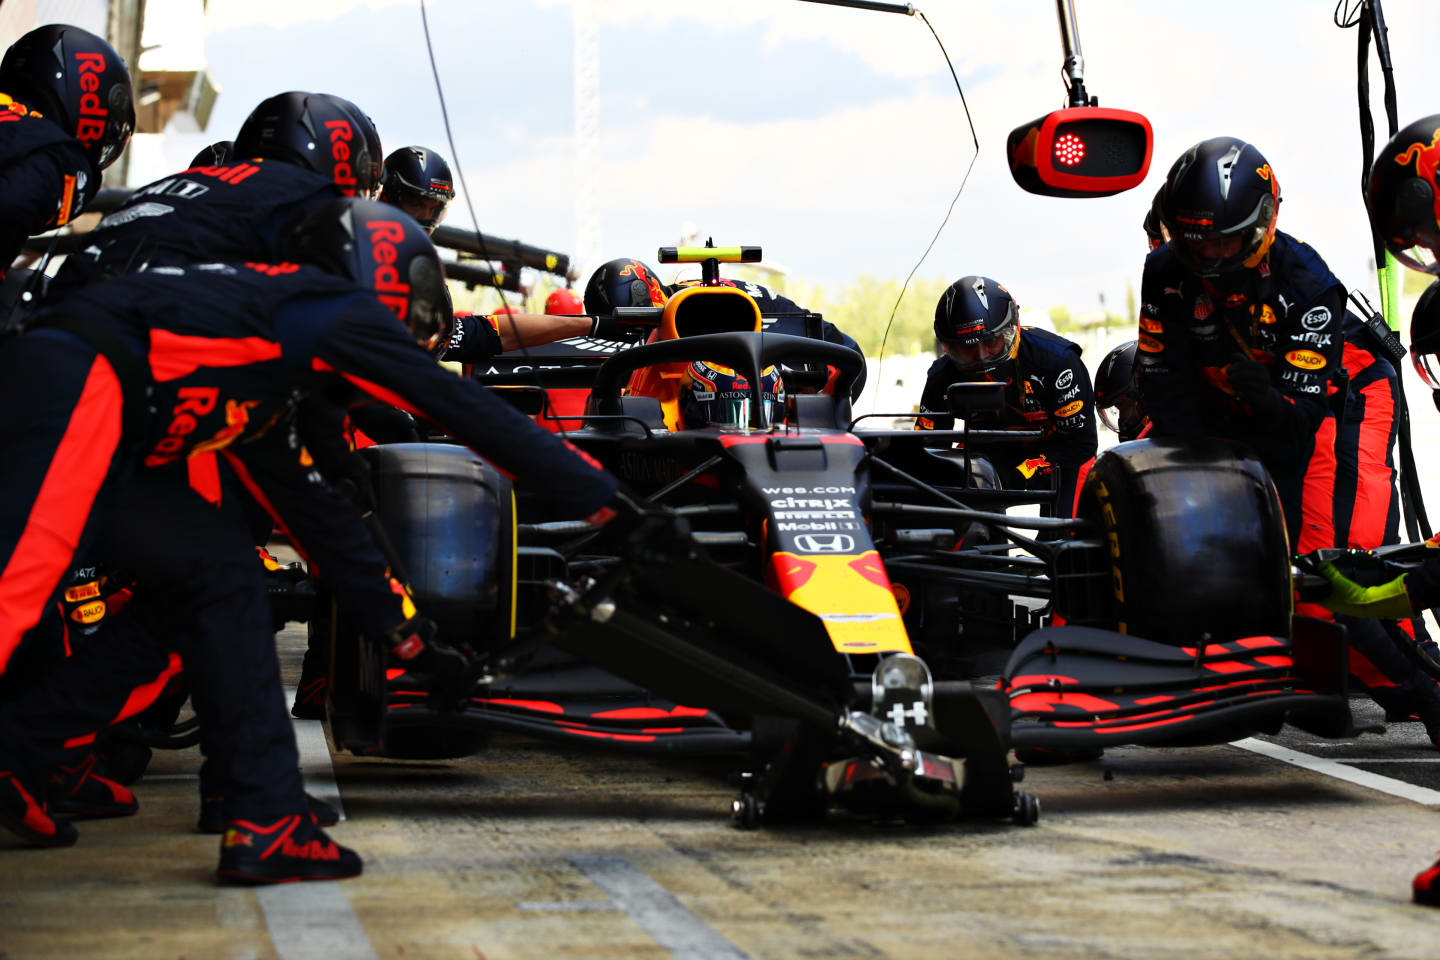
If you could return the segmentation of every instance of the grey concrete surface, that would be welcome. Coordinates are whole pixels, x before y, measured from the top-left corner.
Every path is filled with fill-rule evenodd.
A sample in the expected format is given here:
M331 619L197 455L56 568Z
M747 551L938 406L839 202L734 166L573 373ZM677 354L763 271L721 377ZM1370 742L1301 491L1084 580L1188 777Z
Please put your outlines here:
M133 819L81 823L81 843L68 851L30 851L0 839L0 958L329 957L367 956L421 958L676 957L1431 957L1440 952L1440 912L1410 905L1408 883L1440 844L1436 810L1225 746L1178 751L1118 748L1096 763L1031 770L1026 785L1045 805L1037 828L974 824L918 829L839 819L818 827L740 832L728 824L727 763L627 758L502 737L480 756L459 761L401 762L336 756L334 771L349 819L332 832L367 858L365 876L337 885L301 885L263 892L214 886L215 838L194 834L196 753L161 754L137 791L143 807ZM1333 748L1283 736L1292 747L1350 757L1432 784L1440 758L1404 727ZM286 679L294 684L302 641L298 630L281 634Z

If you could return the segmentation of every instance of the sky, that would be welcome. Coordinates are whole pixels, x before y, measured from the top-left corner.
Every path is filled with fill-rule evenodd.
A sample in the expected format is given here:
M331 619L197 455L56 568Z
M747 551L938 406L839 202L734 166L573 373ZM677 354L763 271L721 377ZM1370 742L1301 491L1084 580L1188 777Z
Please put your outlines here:
M760 244L768 260L832 293L861 275L903 279L929 243L974 153L960 101L935 41L919 19L784 0L430 0L427 10L462 172L483 231L574 252L576 176L572 104L572 2L587 2L598 21L600 129L594 167L599 259L633 255L653 261L656 247L676 242L686 224L724 244ZM928 277L985 274L1002 281L1026 307L1122 308L1127 285L1138 287L1146 243L1139 224L1170 163L1190 144L1210 136L1234 135L1256 143L1276 171L1282 190L1280 228L1314 245L1347 285L1371 286L1369 237L1361 198L1354 31L1334 27L1332 0L1076 0L1088 89L1102 104L1143 111L1155 127L1155 153L1143 185L1113 198L1076 200L1027 196L1010 180L1003 144L1010 129L1065 104L1055 9L1048 0L928 0L922 5L953 60L974 117L981 147L973 175L920 274ZM210 0L204 52L221 93L206 134L176 134L166 146L165 161L181 166L204 141L231 137L255 102L288 88L333 91L358 103L373 116L388 150L415 142L451 156L429 67L418 0ZM1440 109L1440 59L1424 39L1440 37L1440 5L1430 0L1386 0L1402 124ZM470 221L457 200L450 223Z

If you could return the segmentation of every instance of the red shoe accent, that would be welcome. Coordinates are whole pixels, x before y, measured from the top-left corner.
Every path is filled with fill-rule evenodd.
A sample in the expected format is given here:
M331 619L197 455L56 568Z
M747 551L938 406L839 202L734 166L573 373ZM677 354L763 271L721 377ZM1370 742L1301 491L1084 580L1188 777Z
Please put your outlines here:
M49 847L68 846L74 844L78 836L73 826L63 821L58 822L51 818L45 808L21 782L19 778L8 772L0 772L0 824L32 845Z
M358 875L362 872L362 862L355 853L334 843L315 823L310 815L290 815L268 825L241 820L228 820L221 844L220 864L216 874L222 879L251 883L281 883L308 880L336 880Z
M1413 899L1416 903L1433 906L1440 906L1440 861L1438 861L1417 875L1412 882Z
M62 766L50 779L50 807L56 812L75 817L95 818L133 815L138 808L138 803L132 791L123 785L96 772L97 756L91 753L81 763L71 767Z
M326 714L325 705L328 682L326 676L320 676L298 687L292 709L292 717L299 719L324 719Z

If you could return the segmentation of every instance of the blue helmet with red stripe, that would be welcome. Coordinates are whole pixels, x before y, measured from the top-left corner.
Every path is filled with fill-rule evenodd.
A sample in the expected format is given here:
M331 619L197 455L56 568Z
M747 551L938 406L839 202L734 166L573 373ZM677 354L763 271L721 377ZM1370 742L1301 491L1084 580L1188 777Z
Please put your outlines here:
M370 290L407 327L418 342L432 352L439 351L453 321L453 310L437 251L424 228L400 209L375 201L347 198L328 202L305 219L291 235L284 251L286 257L350 278Z
M395 151L385 158L383 184L380 199L403 210L432 232L444 218L448 205L455 195L451 171L444 158L434 151L418 146L408 146Z

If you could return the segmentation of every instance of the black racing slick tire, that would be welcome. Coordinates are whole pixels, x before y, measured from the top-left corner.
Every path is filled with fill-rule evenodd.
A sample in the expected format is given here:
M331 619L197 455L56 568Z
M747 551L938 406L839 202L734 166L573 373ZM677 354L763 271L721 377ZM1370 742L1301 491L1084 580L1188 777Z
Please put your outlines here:
M469 450L458 445L425 443L380 445L364 449L375 492L377 514L399 554L420 613L438 624L440 639L480 651L506 641L513 635L516 536L514 498L510 481Z
M1107 546L1117 631L1176 646L1225 641L1260 635L1287 636L1291 604L1289 553L1282 509L1273 483L1259 460L1236 447L1215 440L1179 448L1147 439L1118 445L1099 456L1084 484L1079 515L1100 525Z

